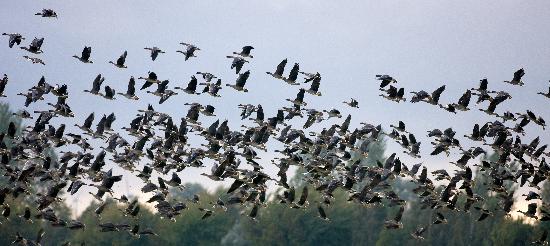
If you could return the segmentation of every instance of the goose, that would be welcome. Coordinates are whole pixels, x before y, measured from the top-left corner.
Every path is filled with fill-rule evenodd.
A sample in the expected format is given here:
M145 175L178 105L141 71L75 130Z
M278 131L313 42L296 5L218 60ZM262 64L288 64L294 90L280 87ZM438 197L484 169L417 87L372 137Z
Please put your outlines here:
M29 112L25 110L21 110L17 112L12 114L13 115L23 119L33 119L33 118Z
M126 93L116 93L123 96L129 99L134 100L139 100L139 96L138 98L135 94L135 84L136 82L133 76L131 76L130 80L129 80Z
M245 85L248 78L249 78L250 72L251 71L247 71L242 74L239 75L236 81L235 85L230 84L226 84L226 86L230 87L238 91L248 92L248 89L244 88Z
M125 66L125 62L127 55L127 51L123 51L125 52L117 59L116 63L112 61L109 61L109 63L114 65L115 66L119 68L127 68L126 64Z
M35 90L33 90L26 93L19 93L16 95L20 95L26 97L25 103L25 107L28 107L31 103L36 102L39 100L43 100L42 94L39 93Z
M100 91L102 83L104 82L105 78L100 74L98 74L94 80L92 85L92 89L90 90L84 90L84 92L91 93L91 94L98 95Z
M169 82L168 80L165 80L161 82L156 85L158 86L156 91L146 91L147 93L152 94L156 96L162 96L165 92L167 88L167 86Z
M30 57L25 55L25 56L22 57L30 61L34 64L39 64L46 65L43 60L39 59L41 58Z
M265 72L273 77L279 79L283 79L283 75L285 67L287 63L287 59L286 58L280 62L276 69L274 73L269 72Z
M468 105L469 105L472 94L471 90L466 90L466 91L459 99L457 104L453 103L452 106L456 109L462 111L467 111L469 110Z
M254 204L254 205L251 210L249 214L248 213L248 217L253 221L256 221L256 218L258 214L259 206L258 204Z
M298 85L300 84L296 82L299 72L299 63L295 63L290 72L288 77L287 78L283 78L284 81L291 85Z
M193 75L188 83L186 88L178 87L174 87L174 89L182 90L183 91L188 94L199 94L201 93L196 93L197 86L198 82L197 78Z
M523 194L522 196L526 197L525 200L528 201L532 200L541 199L541 196L535 192L531 191L530 190L528 194Z
M243 120L249 117L252 113L256 111L256 107L254 105L250 104L240 104L239 103L238 108L241 109L241 115L240 113L241 119L242 120Z
M538 219L537 214L536 216L537 210L537 203L530 203L529 205L528 203L528 207L527 211L522 211L520 210L516 211L523 214L527 217L531 218Z
M254 50L254 47L250 46L244 46L243 48L242 46L242 51L240 52L233 52L233 54L243 57L247 57L252 58L254 57L250 54L253 48Z
M339 110L332 108L331 110L327 111L328 110L323 110L323 112L327 113L329 119L333 117L339 118L343 117L342 116Z
M318 205L318 213L320 218L326 221L330 221L330 220L327 216L327 215L322 206L323 205Z
M88 58L90 58L91 52L91 47L84 46L82 53L80 57L76 55L73 55L73 57L78 59L79 60L84 63L94 63Z
M31 240L27 239L22 236L21 236L19 232L16 232L16 238L12 243L12 244L29 245L34 245L39 246L43 244L41 244L42 238L43 238L45 233L44 229L41 228L38 232L35 240ZM59 221L60 220L56 218L55 221ZM53 226L53 221L52 224Z
M207 105L206 107L202 108L200 112L207 116L217 116L214 114L215 108L215 107L211 105Z
M455 106L455 104L448 104L442 105L444 104L438 104L440 108L441 108L451 113L457 114Z
M32 53L37 54L43 53L43 51L41 49L41 47L44 41L44 38L37 38L35 37L29 46L30 47L19 47L22 49Z
M190 107L186 116L187 121L194 124L200 124L200 122L198 122L199 114L199 113L202 108L202 107L200 104L196 103L191 104L187 103L183 105L188 105L192 107Z
M382 89L388 85L392 83L397 83L397 80L396 80L392 77L388 75L376 75L377 80L380 80L381 82L379 89Z
M153 61L155 61L159 54L164 53L166 53L159 48L157 47L153 47L151 48L147 47L143 49L148 50L150 50L150 55Z
M58 18L58 16L56 12L54 10L50 9L42 9L42 11L35 14L36 15L43 17L56 18Z
M23 39L24 41L25 39L21 34L17 33L2 33L2 35L9 36L9 39L8 44L9 48L12 48L15 44L20 45Z
M157 91L151 93L160 97L159 102L159 104L161 104L168 100L171 96L179 94L171 90L167 89L168 80L166 80L158 84L158 85Z
M208 209L202 208L197 208L201 211L205 213L204 214L201 218L201 220L202 220L206 219L213 215L213 213L214 211Z
M293 100L289 99L285 99L290 102L291 102L295 105L305 106L308 104L302 100L304 100L305 90L306 89L301 88L298 93L295 99Z
M185 61L192 57L196 57L195 52L195 51L202 50L196 46L195 45L182 42L179 44L186 46L186 51L177 50L176 52L181 53L185 55Z
M481 93L486 92L487 92L488 86L488 82L487 78L483 78L485 79L481 79L479 84L478 88L474 88L470 89Z
M218 93L221 88L222 90L222 83L221 79L219 79L214 83L200 83L200 85L205 85L205 88L203 89L203 93L207 93L212 96L215 97L221 97Z
M161 104L167 100L172 96L179 94L171 90L167 90L164 92L165 93L161 95L159 100L159 104Z
M403 152L405 153L412 157L416 158L420 158L421 156L419 154L421 142L417 142L415 143L410 145L410 150L409 152L405 151Z
M7 75L8 74L4 74L2 79L0 81L0 97L7 97L4 93L6 85L7 85L9 79Z
M320 74L318 72L314 73L310 73L299 71L299 74L301 74L305 76L305 78L304 83L308 83L314 80L316 77L320 77Z
M444 216L444 215L439 212L436 213L436 218L433 223L434 224L445 224L447 223L447 219Z
M310 94L317 96L322 96L322 94L319 90L321 79L321 75L318 73L316 73L312 78L312 82L309 89L305 91L308 92ZM307 79L305 83L309 82L308 81Z
M399 121L397 126L392 124L390 124L390 127L395 129L400 132L409 133L406 129L406 125L403 121Z
M235 67L236 74L239 74L241 70L245 63L250 62L239 56L227 56L225 57L233 59L231 66L231 69L234 69Z
M390 88L385 90L381 90L387 93L387 95L382 94L378 95L380 96L391 101L397 102L398 103L401 101L406 101L406 98L402 97L404 96L404 88L397 88L392 85L390 85Z
M110 100L114 100L117 98L113 97L116 95L116 91L112 88L109 86L105 86L104 88L105 94L99 93L98 94L106 99Z
M478 110L484 112L489 115L495 115L495 116L499 115L494 112L496 110L496 106L503 102L505 99L496 99L491 100L489 105L487 109L480 109Z
M195 73L202 76L202 78L207 82L205 83L209 83L213 80L211 79L214 79L218 77L212 74L213 73L205 72L197 72Z
M440 96L445 89L447 87L444 85L440 87L433 91L429 99L428 103L435 105L437 105L439 101Z
M516 121L517 120L514 114L515 113L509 112L511 111L507 111L503 113L501 114L503 115L497 114L496 116L503 119L504 121L505 122L509 120L514 121Z
M77 124L73 125L86 132L91 132L91 129L93 121L95 117L95 113L93 112L91 113L90 113L81 126Z
M548 87L548 91L546 93L542 92L538 92L537 94L542 95L548 98L550 98L550 87Z
M411 92L409 93L414 94L410 101L412 103L414 103L426 100L427 99L430 97L430 94L427 92L423 90L422 90L418 92Z
M421 227L417 228L414 232L413 231L410 235L414 238L418 240L424 240L424 237L421 235L426 231L426 227Z
M523 86L524 84L525 83L521 80L522 78L525 74L525 72L523 68L522 68L514 72L513 79L510 81L503 81L506 83L510 83L508 84Z
M52 94L53 94L58 97L68 97L68 86L65 84L62 85L56 84L56 86L51 89Z
M545 245L548 244L547 240L548 236L548 232L547 230L543 230L542 234L540 236L537 240L532 242L531 244L541 245Z
M155 72L148 72L148 78L142 77L137 78L140 79L145 80L145 82L141 88L140 90L141 90L145 89L149 87L153 84L156 83L160 83L160 79L159 81L157 75Z
M348 105L349 106L353 108L359 108L358 103L359 105L358 101L353 98L351 98L350 102L348 102L344 101L343 103Z
M401 220L404 210L404 206L401 206L394 219L390 220L386 220L384 223L385 228L388 229L395 229L402 228L403 226L402 222L401 224Z

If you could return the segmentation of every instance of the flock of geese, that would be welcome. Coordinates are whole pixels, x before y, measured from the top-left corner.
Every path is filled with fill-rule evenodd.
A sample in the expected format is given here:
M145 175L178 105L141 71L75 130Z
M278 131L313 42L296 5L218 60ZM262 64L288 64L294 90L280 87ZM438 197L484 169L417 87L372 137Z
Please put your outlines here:
M494 117L494 121L474 125L471 133L465 135L475 146L465 147L453 129L427 129L428 136L433 139L431 155L449 154L451 150L461 151L461 158L451 163L459 170L450 175L445 169L430 171L421 163L409 165L401 161L397 152L375 166L366 166L359 157L368 157L371 146L384 136L394 139L403 149L403 153L419 159L421 143L402 121L383 129L381 125L363 122L359 128L350 128L352 115L342 116L338 109L322 110L307 108L306 95L320 96L321 73L302 72L296 62L285 76L288 59L283 59L274 70L266 73L274 79L295 86L310 85L299 89L295 98L286 99L288 106L280 109L271 117L265 115L262 105L240 104L242 127L238 129L230 129L227 119L204 126L200 118L216 116L214 106L188 102L188 113L181 117L157 111L152 105L138 111L138 115L120 130L112 127L117 115L97 115L93 113L75 125L78 131L66 132L66 124L54 125L49 122L54 117L75 117L68 103L69 85L51 85L43 77L31 88L18 94L26 98L24 107L42 102L48 96L55 98L57 103L47 103L47 110L29 112L23 109L14 114L23 119L34 120L34 124L18 132L15 122L10 122L7 132L0 134L1 171L10 181L0 188L1 222L20 212L20 219L30 223L33 219L45 220L53 226L76 230L85 229L81 221L60 219L51 207L64 200L60 195L62 190L73 196L84 186L95 187L95 192L90 195L102 203L95 211L98 217L109 204L105 199L109 195L126 208L121 211L125 216L139 218L139 200L113 194L112 186L125 178L115 171L122 167L145 182L140 191L152 195L146 202L154 205L156 216L173 221L188 208L187 202L198 203L204 219L226 211L228 206L239 206L251 220L256 220L269 199L267 192L268 185L280 186L283 191L272 198L293 210L316 206L321 220L331 220L325 209L332 204L335 190L347 191L350 201L366 206L399 206L397 214L383 223L387 229L403 228L402 216L407 203L392 190L393 179L404 178L416 184L414 190L423 208L434 210L433 223L419 226L410 236L421 241L427 227L447 223L445 214L452 210L479 214L478 221L483 221L498 211L488 209L481 196L473 192L474 167L487 179L487 189L495 194L500 202L498 210L511 214L516 199L525 199L529 203L527 211L519 211L528 217L541 221L550 221L550 204L542 202L540 194L534 191L520 196L506 188L511 183L539 190L543 181L550 177L550 167L544 159L550 155L540 137L526 141L524 128L531 123L546 129L544 118L529 110L522 112L499 112L495 107L512 99L508 92L489 90L488 79L482 79L478 87L466 90L456 103L443 104L440 99L445 89L445 84L430 93L423 90L410 92L411 98L407 100L404 88L399 88L397 80L389 75L376 75L383 98L395 102L426 103L455 114L470 110L472 96L478 104L487 103L487 107L478 110ZM139 100L140 94L147 93L158 97L160 104L181 93L220 97L219 91L225 87L232 88L238 93L251 92L245 87L251 71L242 69L253 60L253 46L244 46L241 51L228 56L237 75L234 83L223 84L222 79L209 72L197 72L184 87L169 87L169 80L161 79L152 71L136 79L131 77L125 92L116 92L114 88L103 84L105 78L100 74L92 81L91 89L83 91L88 95L102 97L108 100ZM174 189L185 189L179 176L185 169L204 167L211 164L211 171L201 174L214 181L231 180L227 199L219 199L213 204L202 203L198 194L189 200L174 200L169 192ZM98 229L102 232L124 232L135 236L156 235L153 228L140 228L139 219L131 221L101 221ZM268 151L266 145L270 140L282 143L284 147L273 151L283 156L270 160L279 170L275 178L266 174L258 151ZM299 167L305 181L320 194L320 200L310 201L308 186L303 186L299 198L295 187L288 184L287 173L290 166ZM30 54L23 57L34 63L46 65L39 57L45 38L34 38L28 47L20 47ZM482 146L500 154L497 161L484 160L479 165L468 163L487 151ZM10 211L10 197L35 201L22 211ZM197 57L198 46L182 42L183 49L176 52L183 54L186 60ZM29 245L39 245L44 233L41 229L36 239L26 238L18 233L14 242ZM80 63L92 64L92 48L85 46L80 55L73 55ZM8 48L18 46L26 39L19 33L4 34L9 37ZM523 86L524 69L519 69L508 83L514 86ZM127 51L109 63L121 70L126 68ZM3 94L10 78L5 73L0 83L0 97L13 97ZM47 18L57 18L57 13L49 8L35 14ZM148 48L152 61L165 51L157 47ZM194 145L188 140L191 134L204 139L207 144ZM321 131L306 131L309 127L323 122L329 125ZM359 109L359 101L352 98L344 104ZM39 183L43 188L42 192L30 189L30 185ZM61 154L57 160L48 154L51 149ZM534 243L546 243L546 232ZM306 118L304 125L299 125L295 118ZM538 93L550 99L550 90ZM101 146L91 145L90 140L102 142ZM65 151L70 145L79 151ZM443 190L436 189L436 184L443 184ZM117 168L106 169L106 163Z

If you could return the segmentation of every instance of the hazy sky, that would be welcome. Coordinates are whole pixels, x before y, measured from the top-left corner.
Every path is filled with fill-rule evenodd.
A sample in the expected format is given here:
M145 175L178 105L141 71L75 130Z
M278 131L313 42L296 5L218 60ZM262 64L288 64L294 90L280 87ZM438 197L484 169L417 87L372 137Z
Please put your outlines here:
M201 116L206 126L217 119L229 119L232 130L244 123L237 118L239 103L263 104L267 117L273 116L278 108L289 105L285 98L294 98L300 87L288 85L265 74L273 70L282 59L289 58L289 66L299 61L301 70L308 72L320 71L322 97L305 96L309 106L323 109L338 108L345 114L352 113L352 127L357 127L360 121L387 126L402 119L422 143L423 161L431 170L448 167L448 162L460 158L456 152L449 159L443 156L429 157L432 148L424 133L429 129L453 126L460 136L470 133L473 123L482 124L493 119L476 110L453 115L427 104L393 103L379 97L378 83L374 78L375 74L391 74L407 92L422 90L431 91L444 84L448 86L440 101L444 103L456 102L465 90L477 86L480 79L488 77L490 89L509 91L514 98L498 106L497 111L524 112L528 108L550 120L549 100L535 93L548 90L550 75L550 2L545 0L530 1L337 1L284 0L280 1L159 1L129 0L107 1L39 1L3 1L0 5L0 32L20 32L26 37L25 46L35 37L45 37L42 58L47 66L34 65L20 57L26 53L18 48L8 49L5 35L0 41L0 74L5 73L11 78L6 90L12 109L22 109L24 98L14 95L31 87L43 74L49 83L65 83L69 85L69 103L77 115L76 119L57 118L51 123L80 124L89 113L96 112L96 122L102 114L114 112L118 116L113 128L127 126L137 110L152 102L157 110L170 113L176 120L186 115L188 107L183 103L196 102L215 105L217 117L207 119ZM230 70L231 60L224 57L246 45L252 45L254 58L242 70L251 69L251 75L246 86L250 92L244 95L226 87L221 90L221 97L179 95L158 106L156 97L137 92L141 100L134 102L120 97L114 102L80 92L91 87L92 81L99 72L107 78L104 84L124 93L130 76L145 76L148 71L155 71L161 79L170 79L170 87L183 86L196 71L207 71L217 75L226 83L233 83L236 77L234 70ZM198 57L185 62L182 55L174 52L182 48L179 42L194 43L203 50L197 52ZM545 144L550 140L548 132L531 123L526 129L528 133L524 141L529 141L538 135ZM516 87L501 82L511 79L515 70L525 67L524 88ZM92 47L92 64L83 64L70 56L79 54L85 45ZM107 62L116 59L124 50L128 50L127 69L121 71ZM191 171L185 170L184 181L199 181L211 187L216 186L197 174L205 170ZM56 9L59 19L49 19L33 16L43 8ZM143 48L157 46L166 51L153 62ZM116 185L118 190L135 190L139 188L134 179ZM361 109L351 109L340 102L356 97ZM402 151L400 147L388 141L388 151ZM401 159L410 165L418 162L403 155ZM465 146L473 146L473 142L460 138ZM294 121L293 126L301 126L304 121ZM323 125L342 123L337 119ZM54 98L50 96L46 100L54 103ZM45 109L41 106L29 109Z

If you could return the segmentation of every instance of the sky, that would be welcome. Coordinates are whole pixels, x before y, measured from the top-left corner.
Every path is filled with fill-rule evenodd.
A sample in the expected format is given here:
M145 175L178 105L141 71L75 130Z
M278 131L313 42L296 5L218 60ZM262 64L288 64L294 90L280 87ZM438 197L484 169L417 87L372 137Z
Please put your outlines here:
M179 1L173 0L161 1L130 0L108 1L93 0L83 1L50 0L40 1L21 0L0 2L0 32L19 32L28 39L22 43L27 46L34 37L44 37L43 54L39 56L47 66L34 65L21 57L28 54L18 48L9 49L5 35L0 40L0 74L7 73L10 79L2 102L9 102L13 110L23 108L24 97L14 95L31 88L43 74L49 83L69 84L69 103L76 114L75 119L55 118L51 123L80 124L89 113L96 112L96 122L102 114L116 113L115 128L127 126L137 111L152 102L158 111L170 113L176 120L186 115L188 108L184 103L197 102L215 106L217 117L201 117L205 126L218 119L228 119L231 128L235 129L243 124L238 117L238 103L262 104L267 117L275 116L277 109L288 105L285 98L294 98L300 87L286 84L264 73L273 70L282 59L288 58L288 67L298 61L301 71L322 73L321 98L306 94L307 107L322 109L338 108L345 115L352 114L352 127L358 127L360 122L382 124L385 128L401 119L422 144L421 148L422 162L432 170L451 167L447 162L459 159L459 153L455 152L448 158L442 155L430 158L431 147L425 133L430 129L453 127L460 135L469 134L474 123L483 124L494 119L475 109L453 115L427 104L393 103L379 97L377 74L391 74L407 92L423 90L431 91L444 84L447 88L440 101L444 103L456 102L465 90L477 86L480 79L487 78L491 89L508 91L514 98L498 106L497 111L525 112L527 108L550 120L549 100L535 93L548 90L550 75L550 15L550 2L544 0L524 1L501 0L497 1L322 1L300 0L265 1ZM119 92L125 92L129 76L140 77L154 70L161 80L170 79L170 87L186 85L190 77L198 71L208 71L223 79L223 83L234 83L237 74L230 69L231 61L225 57L245 45L254 45L253 58L242 70L251 70L251 75L246 85L250 93L240 93L226 87L221 90L221 97L178 95L159 106L155 97L138 91L139 101L128 101L120 96L115 102L80 92L89 88L95 76L100 73L106 77L105 83ZM203 183L211 190L218 186L199 174L207 170L186 170L182 176L183 181ZM183 48L179 42L192 43L201 48L196 57L186 61L175 51ZM550 139L548 132L531 123L527 128L526 142L538 136L547 144ZM115 186L115 191L128 192L138 191L141 185L136 179L129 177ZM511 79L515 70L525 67L524 88L502 83ZM83 64L70 56L80 54L84 46L91 46L93 64ZM127 49L127 69L121 70L107 63L117 59ZM52 8L59 14L58 20L34 16L43 8ZM79 211L92 198L83 191L73 198ZM143 48L156 46L166 51L153 62ZM262 152L269 173L275 174L277 170L268 161L276 155ZM358 99L360 108L352 109L341 103L350 98ZM399 146L388 141L388 152L403 152ZM419 162L404 155L400 157L409 165ZM342 123L343 119L333 119L323 126ZM461 137L464 146L473 146L472 142ZM30 110L45 109L43 105L30 106ZM55 102L51 96L46 101ZM293 125L303 125L302 120Z

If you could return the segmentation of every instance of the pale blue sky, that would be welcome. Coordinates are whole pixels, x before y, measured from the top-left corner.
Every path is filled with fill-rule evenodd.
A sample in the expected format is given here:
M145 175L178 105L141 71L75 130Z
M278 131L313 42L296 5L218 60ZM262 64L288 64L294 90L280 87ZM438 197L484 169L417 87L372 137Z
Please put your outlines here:
M246 45L252 45L254 58L243 69L252 71L246 87L251 91L245 95L224 87L221 98L181 95L172 98L162 105L154 105L157 110L170 113L178 119L188 111L185 102L197 102L214 105L219 119L228 118L233 128L243 124L236 117L239 103L263 104L266 116L273 116L278 108L288 105L283 99L295 97L299 87L287 85L266 75L265 71L272 71L282 59L288 58L290 65L298 61L302 70L308 72L320 71L322 97L306 96L307 106L328 109L334 107L353 115L352 126L358 126L359 122L381 123L385 127L402 119L422 143L423 161L433 169L448 166L444 163L459 158L456 153L450 157L428 157L432 147L424 134L427 130L452 126L462 135L469 132L474 123L482 123L493 119L476 110L452 115L427 104L391 103L378 96L378 83L374 78L375 74L391 74L407 91L432 90L443 84L448 85L440 101L446 103L456 102L466 89L477 86L480 78L488 77L490 89L509 91L514 98L498 106L497 111L524 112L528 107L548 121L550 117L549 100L535 93L548 90L550 75L550 2L545 0L529 1L322 1L298 0L268 1L156 1L134 0L102 1L97 0L79 1L39 1L22 0L0 2L0 32L20 32L28 39L22 44L26 45L35 37L45 37L42 57L47 66L33 65L20 57L26 53L18 48L8 49L6 36L0 40L0 73L7 73L11 79L6 91L12 108L23 108L23 98L14 95L35 84L43 74L49 83L65 83L69 85L70 96L69 103L77 115L78 123L93 110L98 114L115 112L118 118L113 127L126 126L138 108L157 102L157 98L137 92L142 100L134 103L121 97L115 102L80 93L90 87L93 79L100 72L106 77L105 83L120 92L125 91L129 76L144 76L149 71L155 71L161 79L170 79L169 87L182 86L196 71L209 71L221 77L225 83L233 83L236 77L234 70L229 69L231 61L224 57ZM178 42L190 42L201 48L196 57L184 62L182 55L174 52L181 47ZM522 89L501 82L512 78L513 72L522 67L526 68L525 85ZM550 139L549 133L531 123L527 128L526 142L537 136L547 144ZM70 56L80 53L85 45L92 46L92 64L83 64ZM128 51L127 70L119 70L107 62L117 58L124 50ZM45 19L33 15L43 8L54 8L59 15L59 19ZM143 47L157 46L166 51L153 63ZM356 97L361 109L350 109L340 102ZM196 171L184 176L184 180L205 181ZM73 124L75 120L60 118L51 122ZM389 143L389 151L401 151L400 147ZM461 139L465 146L473 146L469 140ZM403 156L409 165L416 161ZM210 117L205 124L216 120ZM330 124L342 122L334 119Z

